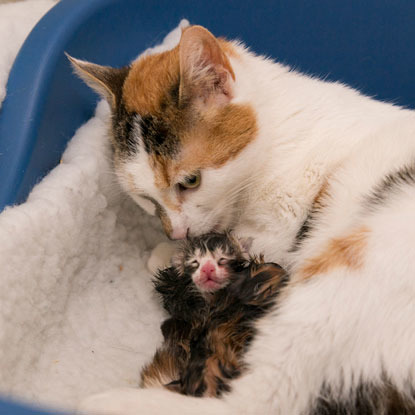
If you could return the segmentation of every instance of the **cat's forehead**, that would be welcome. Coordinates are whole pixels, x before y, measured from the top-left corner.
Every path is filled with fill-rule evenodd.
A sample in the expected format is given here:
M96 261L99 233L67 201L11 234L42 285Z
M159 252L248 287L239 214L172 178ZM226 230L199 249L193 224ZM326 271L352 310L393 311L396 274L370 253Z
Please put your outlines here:
M240 247L236 240L230 236L226 234L215 233L211 233L199 237L190 239L186 243L186 250L188 254L188 257L192 256L196 256L200 257L207 256L213 257L224 254L229 255L234 255L239 253Z
M123 87L123 98L127 111L137 113L143 116L151 114L159 113L167 103L163 102L166 98L166 92L178 87L180 72L178 46L172 50L157 54L144 56L135 61L132 65ZM178 95L178 90L172 93Z
M225 256L229 256L230 253L221 248L217 248L212 250L202 250L199 248L195 248L192 252L187 254L184 258L185 265L190 265L195 259L202 266L204 262L211 261L217 262L221 258Z

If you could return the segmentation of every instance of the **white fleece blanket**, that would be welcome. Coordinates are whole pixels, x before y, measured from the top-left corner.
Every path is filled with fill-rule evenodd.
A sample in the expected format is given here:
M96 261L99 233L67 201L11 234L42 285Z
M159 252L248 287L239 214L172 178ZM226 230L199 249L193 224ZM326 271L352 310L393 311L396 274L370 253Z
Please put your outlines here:
M146 262L151 248L164 239L157 220L148 216L128 198L123 195L112 174L109 156L109 143L106 135L109 113L108 105L102 101L97 107L96 116L79 129L62 157L62 162L31 193L26 203L7 209L0 214L0 394L41 404L47 404L68 409L75 408L80 400L91 394L115 387L138 385L140 366L152 356L161 337L159 329L162 313L158 303L153 294ZM4 95L6 78L19 47L33 25L56 2L48 0L0 5L0 103ZM171 47L179 41L180 30L176 29L165 40L161 48Z

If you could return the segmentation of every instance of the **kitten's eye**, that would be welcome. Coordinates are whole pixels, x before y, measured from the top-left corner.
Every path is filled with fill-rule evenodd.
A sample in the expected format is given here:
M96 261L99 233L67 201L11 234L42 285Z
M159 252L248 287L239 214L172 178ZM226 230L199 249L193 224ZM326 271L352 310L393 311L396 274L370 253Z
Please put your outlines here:
M182 190L190 189L194 189L200 186L201 179L201 175L200 171L192 175L185 177L183 181L179 183L179 188Z
M197 260L193 260L195 261L192 261L189 265L191 268L196 269L199 267L199 262Z
M226 265L229 261L229 259L225 258L220 258L218 261L218 265Z

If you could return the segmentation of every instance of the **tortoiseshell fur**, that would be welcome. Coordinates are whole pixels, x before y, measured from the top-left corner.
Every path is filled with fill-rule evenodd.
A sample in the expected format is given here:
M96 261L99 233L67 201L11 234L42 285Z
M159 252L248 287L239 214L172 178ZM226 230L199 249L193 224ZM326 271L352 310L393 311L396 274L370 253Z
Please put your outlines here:
M263 262L262 258L246 260L241 257L230 262L229 266L231 270L228 285L212 293L201 293L196 287L192 279L192 273L178 264L160 271L155 280L155 289L160 294L164 307L171 317L164 321L161 328L164 338L164 343L157 351L151 363L144 368L141 374L141 387L161 385L185 395L219 397L222 393L230 390L229 381L239 376L245 369L243 356L256 333L255 322L265 314L275 303L277 295L287 279L287 274L279 265ZM184 251L192 247L189 242ZM225 234L221 241L227 241ZM193 247L200 244L193 241Z

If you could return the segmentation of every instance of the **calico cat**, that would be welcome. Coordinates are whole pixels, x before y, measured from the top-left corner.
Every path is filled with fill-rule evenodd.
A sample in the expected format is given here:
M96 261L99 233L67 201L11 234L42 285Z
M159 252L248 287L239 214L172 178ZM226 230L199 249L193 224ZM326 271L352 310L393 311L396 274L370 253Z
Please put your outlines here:
M87 401L82 408L118 414L274 414L292 415L329 414L415 414L415 115L413 111L373 100L344 85L309 77L249 51L239 43L219 39L199 25L184 30L179 44L172 50L140 58L128 67L115 69L72 59L77 71L90 85L106 97L112 108L112 143L114 150L114 168L124 188L143 208L159 216L167 235L178 238L231 228L241 237L253 236L252 253L264 252L266 260L281 264L291 276L278 305L258 322L258 332L244 358L251 369L231 382L232 390L220 399L198 399L169 392L162 388L110 391Z
M155 281L155 287L170 317L164 321L161 328L164 339L163 345L157 350L151 363L145 366L141 373L141 387L163 386L186 395L220 397L222 393L230 391L230 380L239 377L245 369L243 357L255 335L255 323L268 312L275 303L276 297L288 278L284 270L276 264L264 262L260 259L248 258L240 242L228 234L220 233L210 233L200 237L187 239L181 250L173 259L173 266L159 271Z

